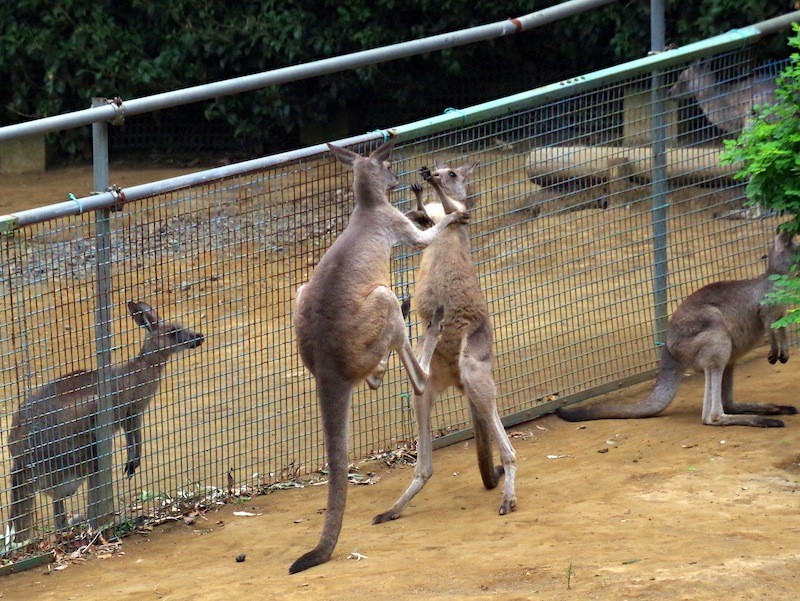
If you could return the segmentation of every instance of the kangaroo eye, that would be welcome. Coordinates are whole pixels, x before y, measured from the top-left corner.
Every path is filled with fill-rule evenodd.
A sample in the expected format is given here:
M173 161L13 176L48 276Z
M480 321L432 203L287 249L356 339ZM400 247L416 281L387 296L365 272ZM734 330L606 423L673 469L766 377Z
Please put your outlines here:
M450 171L449 174L450 177L452 178L456 178L456 173L454 171Z

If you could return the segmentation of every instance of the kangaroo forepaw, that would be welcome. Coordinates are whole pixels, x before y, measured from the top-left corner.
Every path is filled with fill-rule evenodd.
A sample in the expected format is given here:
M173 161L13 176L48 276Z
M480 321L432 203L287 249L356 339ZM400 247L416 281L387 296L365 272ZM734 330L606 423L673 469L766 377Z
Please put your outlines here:
M392 510L379 514L374 517L372 521L372 525L376 525L394 520L400 517L399 514L394 513Z
M777 408L778 409L777 414L788 415L793 415L798 413L798 409L796 407L788 405L778 405Z
M123 470L123 474L127 476L129 479L133 477L138 466L139 466L139 462L135 461L129 461L125 466Z
M771 364L775 364L777 362L778 358L777 354L773 353L770 353L767 358L769 363Z
M422 166L419 170L420 174L424 181L428 181L431 177L432 175L430 169L426 166Z
M779 357L779 361L782 363L784 363L788 362L789 358L788 354L782 353Z
M510 499L504 499L499 509L499 515L503 516L515 511L517 502L515 496Z

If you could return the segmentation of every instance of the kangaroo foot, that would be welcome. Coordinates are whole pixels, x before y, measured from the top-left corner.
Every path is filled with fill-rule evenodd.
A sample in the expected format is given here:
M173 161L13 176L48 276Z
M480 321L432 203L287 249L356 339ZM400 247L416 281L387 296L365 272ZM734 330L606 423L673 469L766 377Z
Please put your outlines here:
M786 415L793 415L798 413L798 409L796 407L789 405L777 405L777 410L778 408L777 414Z
M394 520L401 516L390 510L383 513L379 514L374 517L372 521L372 525L375 525L383 523Z
M758 421L752 425L759 427L772 428L775 427L785 427L785 423L782 420L776 419L765 418Z
M703 419L703 424L714 426L736 426L734 425L768 428L785 427L783 420L765 417L750 414L744 415L737 415L723 414Z
M499 509L499 515L503 516L508 514L512 512L516 509L516 497L513 497L509 499L504 499Z
M293 563L289 569L289 573L294 574L307 569L326 562L330 559L330 553L327 553L317 548L316 548L304 554Z

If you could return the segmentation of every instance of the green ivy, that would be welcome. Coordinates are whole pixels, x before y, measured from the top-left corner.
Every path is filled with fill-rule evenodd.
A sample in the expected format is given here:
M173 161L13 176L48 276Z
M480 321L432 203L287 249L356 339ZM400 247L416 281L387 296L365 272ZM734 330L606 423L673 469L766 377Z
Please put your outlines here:
M800 25L793 24L793 35L788 38L788 45L796 51L791 54L789 64L777 77L776 104L754 107L754 117L736 140L726 140L720 163L737 165L738 170L734 177L747 181L746 192L749 204L756 205L778 212L788 217L779 227L795 235L800 234L800 53ZM797 277L797 264L790 275L771 276L774 283L773 289L764 299L764 304L793 306L800 305L800 281ZM772 324L773 328L784 327L791 324L800 324L800 311L792 308L783 318Z

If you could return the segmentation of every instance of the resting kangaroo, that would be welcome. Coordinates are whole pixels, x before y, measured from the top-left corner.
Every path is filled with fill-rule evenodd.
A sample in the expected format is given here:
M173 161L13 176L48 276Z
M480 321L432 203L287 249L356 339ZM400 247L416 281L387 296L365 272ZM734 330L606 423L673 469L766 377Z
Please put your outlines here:
M422 393L428 375L415 358L408 338L400 302L390 288L390 257L392 247L399 244L425 248L449 224L468 219L465 212L454 213L426 232L420 232L411 221L389 202L388 194L398 183L388 160L393 144L391 139L365 158L347 149L329 145L334 156L343 164L352 166L355 205L346 228L325 253L308 282L297 290L294 324L301 359L315 379L329 470L328 505L321 537L317 547L298 558L289 569L292 574L328 561L336 545L342 524L348 484L348 432L351 398L354 387L369 377L372 384L377 385L386 367L385 357L393 350L398 353L416 392Z
M761 305L761 301L772 286L769 275L788 273L797 248L790 234L779 232L769 250L766 273L754 279L716 282L703 287L687 297L673 313L666 330L666 345L662 352L654 391L646 398L634 404L597 404L586 407L561 408L556 413L570 422L597 419L651 417L663 411L674 400L684 367L705 372L705 386L702 416L703 423L709 425L742 425L762 427L783 427L784 421L762 416L798 413L794 406L733 402L733 378L735 365L739 358L760 343L768 331L771 344L769 363L788 361L785 329L774 330L769 326L783 315L785 307Z
M738 82L725 85L718 82L707 62L697 61L681 72L678 79L669 92L674 99L689 96L694 97L698 105L710 122L724 132L737 134L745 128L752 114L754 105L772 104L776 101L774 95L776 84L774 79L758 79L752 76Z
M11 522L19 540L29 539L35 492L41 490L53 498L53 511L57 529L67 527L64 500L74 494L86 478L89 483L89 504L88 511L90 526L97 528L98 522L96 493L98 472L95 421L98 408L99 372L80 370L50 382L42 386L23 402L13 416L8 442L12 463L12 491ZM156 313L147 303L130 301L127 306L134 321L147 331L139 355L127 362L110 367L109 386L113 393L113 425L115 431L125 428L127 456L124 472L130 478L141 463L142 414L158 390L164 365L172 354L181 350L198 347L203 341L203 336L176 324L162 322Z
M413 480L405 492L389 510L374 517L373 525L398 518L408 503L424 486L432 474L431 410L440 393L450 386L455 386L467 396L473 422L479 469L486 489L497 487L499 476L505 472L503 499L499 510L500 516L509 513L516 508L515 483L516 464L515 452L503 427L496 405L496 390L492 372L494 356L492 348L493 332L486 303L470 253L469 228L465 224L448 228L424 250L414 294L416 309L422 321L434 324L420 337L416 356L423 367L429 367L430 375L424 391L413 398L418 430L418 456ZM435 172L422 171L437 194L439 202L422 203L422 188L416 185L417 210L406 214L424 223L438 222L447 215L463 209L467 196L466 181L476 162L452 169L437 162ZM499 445L502 466L494 467L491 446L492 434Z

